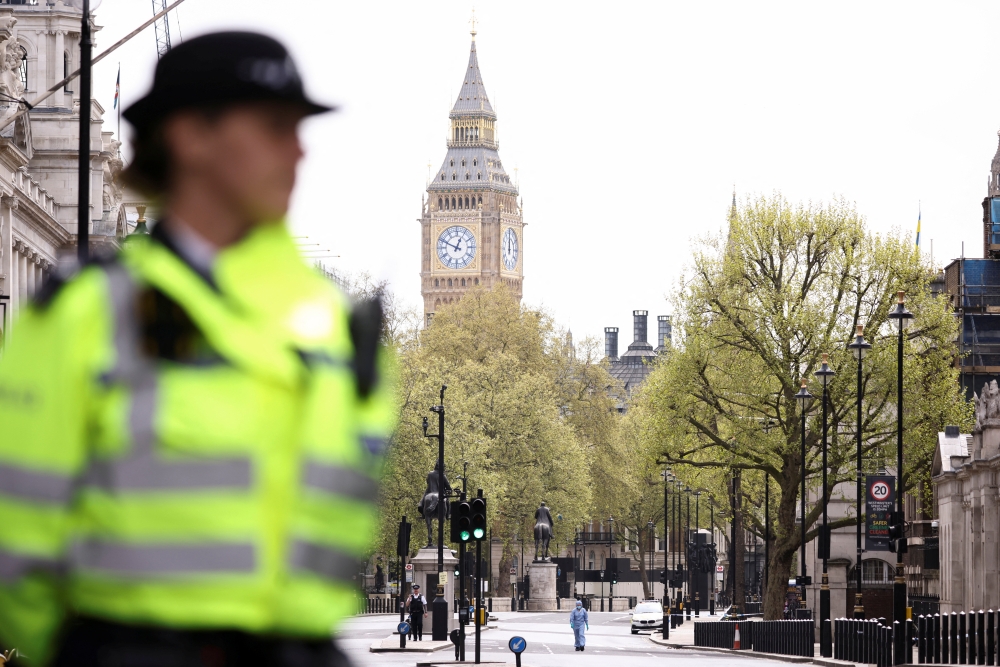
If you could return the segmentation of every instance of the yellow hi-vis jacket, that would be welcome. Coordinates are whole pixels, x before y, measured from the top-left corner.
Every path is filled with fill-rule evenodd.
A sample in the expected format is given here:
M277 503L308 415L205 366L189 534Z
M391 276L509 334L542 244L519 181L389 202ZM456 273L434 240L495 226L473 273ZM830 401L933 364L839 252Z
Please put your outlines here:
M339 620L354 612L354 580L369 549L376 524L375 504L379 458L392 426L390 389L383 380L361 389L349 308L335 287L303 262L283 224L260 227L239 243L220 252L207 280L156 238L135 241L114 262L88 266L45 301L25 311L0 362L0 642L44 663L63 619L70 614L173 628L223 628L307 638L327 638Z

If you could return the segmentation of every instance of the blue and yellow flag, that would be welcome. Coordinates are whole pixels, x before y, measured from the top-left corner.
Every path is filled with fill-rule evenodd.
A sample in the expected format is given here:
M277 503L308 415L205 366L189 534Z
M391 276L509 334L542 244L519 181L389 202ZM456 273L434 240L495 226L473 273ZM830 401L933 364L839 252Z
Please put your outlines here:
M920 237L921 229L921 211L918 205L918 219L916 235L916 246L919 250Z

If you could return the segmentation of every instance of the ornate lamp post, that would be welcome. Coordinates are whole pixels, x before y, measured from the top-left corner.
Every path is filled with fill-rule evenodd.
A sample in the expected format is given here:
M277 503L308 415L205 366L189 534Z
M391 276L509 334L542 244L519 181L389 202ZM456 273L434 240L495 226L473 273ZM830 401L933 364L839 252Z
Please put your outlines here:
M820 594L820 634L821 656L826 657L832 657L832 641L830 623L830 594L828 578L828 561L830 553L830 535L828 523L828 491L827 482L828 468L827 459L828 449L827 445L828 425L828 384L836 373L828 364L829 355L823 353L821 368L814 373L820 381L823 389L822 400L822 507L823 513L819 544L820 554L822 561L822 580Z
M78 160L78 191L77 252L79 262L82 266L89 258L89 226L91 218L90 205L91 170L91 121L92 75L92 50L93 46L91 26L91 10L97 10L102 0L72 0L69 4L82 10L80 52L80 104Z
M801 601L806 602L807 570L805 553L806 537L806 414L810 401L814 398L807 389L807 378L802 378L800 391L794 396L799 406L801 417L801 492L800 498L801 520L801 535L800 554L801 578L800 589Z
M694 492L696 500L696 516L694 538L694 550L701 552L700 523L700 497L701 493L700 490ZM692 580L695 581L694 602L694 614L696 618L700 618L700 582L698 576ZM698 564L701 565L701 559L699 556ZM699 575L704 574L699 571ZM704 577L700 577L701 581Z
M897 516L893 523L901 525L904 521L903 485L903 355L904 331L915 316L905 308L905 292L899 290L897 307L887 316L896 322L898 330L897 349L897 482L896 486ZM893 589L893 619L903 625L906 621L907 594L904 573L903 555L906 543L905 538L900 541L896 551L897 555L896 572ZM901 665L905 648L905 633L900 633L895 649L896 663Z
M862 372L863 360L871 346L863 337L864 325L858 324L854 341L847 345L850 350L857 360L857 384L856 393L857 397L856 444L856 484L857 502L856 547L857 551L856 564L856 602L854 610L854 619L865 619L862 596L862 509L864 500L862 468L862 417L863 383Z
M653 586L653 582L650 577L652 571L653 571L655 548L655 526L652 520L647 521L647 529L649 537L647 544L649 545L649 561L647 571L647 581L649 584L650 597L652 598Z

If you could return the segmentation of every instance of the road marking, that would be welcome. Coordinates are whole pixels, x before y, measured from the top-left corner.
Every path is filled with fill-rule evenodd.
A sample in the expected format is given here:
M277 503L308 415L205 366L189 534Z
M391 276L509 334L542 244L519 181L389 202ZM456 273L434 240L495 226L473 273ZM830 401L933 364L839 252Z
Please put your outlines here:
M553 654L553 652L549 646L544 644L543 643L543 647L550 653L548 654Z

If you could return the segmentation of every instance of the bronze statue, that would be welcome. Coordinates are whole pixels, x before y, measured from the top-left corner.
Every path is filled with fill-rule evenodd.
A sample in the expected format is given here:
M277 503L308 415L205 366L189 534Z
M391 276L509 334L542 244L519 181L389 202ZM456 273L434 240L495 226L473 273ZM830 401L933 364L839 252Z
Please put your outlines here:
M427 476L427 488L418 506L417 511L424 519L427 527L428 541L427 547L434 547L432 527L432 520L438 518L438 503L442 498L438 487L439 479L439 464L435 464L435 468ZM450 506L445 501L445 521L450 518ZM445 493L452 491L446 476L444 482Z
M549 560L548 553L548 549L550 541L553 535L553 519L544 501L535 512L535 518L536 522L534 527L535 545L535 561L544 561Z

